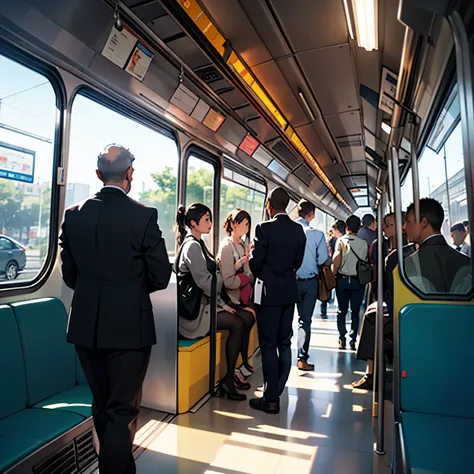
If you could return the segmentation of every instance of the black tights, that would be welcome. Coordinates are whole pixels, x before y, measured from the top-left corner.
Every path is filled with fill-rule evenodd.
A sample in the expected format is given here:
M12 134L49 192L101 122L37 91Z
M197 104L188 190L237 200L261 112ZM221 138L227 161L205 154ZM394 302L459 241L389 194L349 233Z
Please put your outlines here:
M244 364L248 364L248 352L250 332L255 322L254 316L249 312L238 308L237 313L233 314L223 311L217 312L217 330L228 330L229 333L226 344L226 352L227 372L224 380L230 383L233 382L234 373L239 353L241 353Z

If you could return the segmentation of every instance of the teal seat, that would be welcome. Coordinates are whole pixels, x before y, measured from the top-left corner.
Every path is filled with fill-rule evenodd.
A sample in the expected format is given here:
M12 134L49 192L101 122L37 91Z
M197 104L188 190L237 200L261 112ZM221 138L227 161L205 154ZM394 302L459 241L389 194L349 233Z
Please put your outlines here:
M472 447L474 436L474 419L442 416L414 413L402 413L402 426L408 464L411 469L412 474L428 472L448 474L473 472L474 463L474 451Z
M23 410L8 417L0 420L0 472L4 472L8 468L12 466L34 451L84 420L80 415L68 412L37 409L32 408Z
M450 305L412 304L401 309L399 318L400 326L400 399L402 431L409 471L413 474L446 474L470 472L474 463L474 452L471 447L474 436L474 378L465 370L471 359L471 339L474 332L474 305Z
M61 392L34 405L33 408L42 408L57 411L71 412L80 415L85 418L92 416L92 395L89 386L86 384L82 384Z
M31 406L60 392L72 388L76 383L75 351L74 346L66 342L67 320L67 313L61 301L55 298L43 298L45 299L34 300L11 304L16 317L22 343L27 385L27 404Z
M22 350L21 343L16 320L12 309L8 306L3 306L0 306L0 419L4 418L18 411L25 409L27 405L26 392L26 383Z
M178 347L190 347L200 341L203 338L198 338L194 339L190 339L192 340L184 339L180 339L178 342Z

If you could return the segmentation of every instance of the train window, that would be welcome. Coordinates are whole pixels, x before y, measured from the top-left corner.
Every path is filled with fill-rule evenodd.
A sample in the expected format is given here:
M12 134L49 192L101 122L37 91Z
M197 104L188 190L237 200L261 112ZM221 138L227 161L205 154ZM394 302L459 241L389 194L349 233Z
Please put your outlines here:
M215 170L214 166L210 163L202 160L192 155L188 158L187 167L186 190L186 199L185 203L186 207L194 203L202 203L209 207L212 210L214 210L214 192ZM212 249L214 226L213 229L209 235L204 235L203 239L209 249ZM214 222L215 224L215 216L213 216Z
M228 214L237 208L246 210L250 214L252 223L251 233L253 238L255 226L263 220L265 201L265 196L266 192L265 186L237 173L231 171L226 175L233 179L223 179L221 186L220 209L220 218L219 241L225 237L225 231L222 226ZM239 182L245 182L246 185L239 184ZM225 177L228 170L224 170Z
M405 275L423 294L442 294L465 295L472 290L472 277L470 257L470 244L466 231L450 232L452 226L467 219L467 199L463 155L461 126L458 116L453 119L452 127L443 127L448 131L436 151L427 145L419 161L420 198L431 198L431 201L420 200L421 216L427 219L426 225L417 225L413 211L407 212L405 228L408 240L419 244L418 251L405 258ZM404 183L402 194L411 198L411 175ZM453 248L448 249L446 243Z
M56 123L58 111L56 94L50 81L44 76L12 60L0 55L0 146L0 232L3 243L0 247L0 286L14 281L26 283L36 278L45 263L48 252L51 225L50 218Z
M72 111L69 162L68 163L68 181L66 189L66 207L86 198L100 189L101 185L95 174L97 156L107 144L118 143L129 149L135 157L132 188L129 195L133 198L147 205L157 208L159 225L165 239L168 252L173 255L175 246L175 236L174 229L177 201L178 150L174 140L158 132L82 95L78 95L74 101Z
M324 232L326 232L326 214L318 209L316 209L314 218L310 224L313 227Z

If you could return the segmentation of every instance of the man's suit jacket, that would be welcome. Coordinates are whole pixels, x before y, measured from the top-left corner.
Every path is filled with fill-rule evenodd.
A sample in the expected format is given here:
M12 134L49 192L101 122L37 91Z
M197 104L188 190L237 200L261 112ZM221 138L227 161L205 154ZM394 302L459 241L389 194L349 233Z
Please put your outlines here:
M280 214L273 219L257 225L254 247L249 262L252 273L263 282L264 286L261 306L282 306L299 302L299 295L296 278L296 272L303 262L306 240L303 228L299 223L293 221L285 214Z
M414 258L418 258L422 277L426 278L434 287L438 293L450 292L451 287L458 271L471 265L469 258L463 254L450 247L442 235L436 235L429 238L423 242L417 252L405 259L405 269L408 276L412 275L416 276L418 272L414 262Z
M105 187L96 195L80 204L73 206L66 211L60 239L63 278L67 286L74 290L74 294L68 328L67 341L86 348L137 349L155 344L156 340L153 313L149 293L166 288L171 277L171 267L162 234L157 223L157 210L143 205L128 197L119 189Z

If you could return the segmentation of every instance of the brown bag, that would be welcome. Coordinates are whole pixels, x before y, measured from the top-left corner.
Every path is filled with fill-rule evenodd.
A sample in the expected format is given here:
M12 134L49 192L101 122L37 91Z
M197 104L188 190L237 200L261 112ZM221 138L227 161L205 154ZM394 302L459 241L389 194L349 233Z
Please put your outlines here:
M322 266L319 270L318 279L318 300L322 302L326 302L330 300L331 294L331 290L335 288L336 282L334 275L330 267L326 266Z

